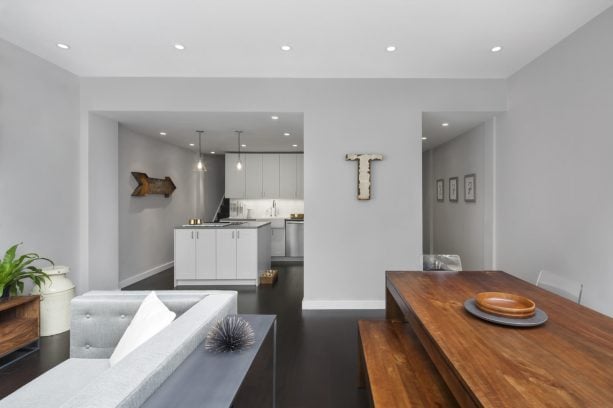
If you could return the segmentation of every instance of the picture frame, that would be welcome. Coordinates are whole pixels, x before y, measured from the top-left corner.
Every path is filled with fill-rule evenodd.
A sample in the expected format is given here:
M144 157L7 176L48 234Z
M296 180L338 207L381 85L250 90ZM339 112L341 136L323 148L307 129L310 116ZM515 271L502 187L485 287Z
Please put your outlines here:
M443 202L444 200L444 179L439 179L437 180L436 181L436 198L438 202Z
M449 179L449 201L452 202L457 202L458 200L458 177L452 177L450 178Z
M468 174L464 176L464 202L476 202L476 174L472 173L473 174Z

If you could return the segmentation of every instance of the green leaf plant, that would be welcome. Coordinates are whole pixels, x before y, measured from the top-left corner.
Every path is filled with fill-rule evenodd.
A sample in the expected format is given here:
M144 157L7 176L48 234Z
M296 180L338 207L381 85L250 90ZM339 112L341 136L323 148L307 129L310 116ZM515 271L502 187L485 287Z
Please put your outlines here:
M55 265L51 260L41 257L35 253L27 253L17 257L17 248L21 243L8 248L0 264L0 294L3 294L8 287L9 295L16 295L22 293L24 289L24 281L30 279L34 285L40 288L45 281L50 281L49 276L38 267L33 265L33 263L43 261L49 262L51 265Z

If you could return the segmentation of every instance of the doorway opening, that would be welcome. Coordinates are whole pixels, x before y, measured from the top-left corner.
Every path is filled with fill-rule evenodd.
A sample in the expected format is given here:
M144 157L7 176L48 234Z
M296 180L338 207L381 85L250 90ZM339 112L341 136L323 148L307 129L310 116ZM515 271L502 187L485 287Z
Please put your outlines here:
M424 112L422 116L422 140L423 254L448 255L458 255L459 268L465 270L477 270L492 269L494 265L494 236L495 162L496 112ZM426 269L433 266L425 264Z

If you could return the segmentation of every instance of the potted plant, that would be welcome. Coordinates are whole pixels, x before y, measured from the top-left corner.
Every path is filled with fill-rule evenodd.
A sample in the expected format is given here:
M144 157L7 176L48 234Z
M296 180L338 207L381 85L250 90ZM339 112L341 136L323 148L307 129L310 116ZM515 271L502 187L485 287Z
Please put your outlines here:
M16 295L23 292L25 280L30 279L39 289L46 280L50 280L49 276L40 268L33 265L34 262L42 261L46 261L53 265L52 261L46 258L41 257L35 253L28 253L17 257L16 253L17 247L21 244L16 244L7 250L0 264L0 299L6 299L12 295Z

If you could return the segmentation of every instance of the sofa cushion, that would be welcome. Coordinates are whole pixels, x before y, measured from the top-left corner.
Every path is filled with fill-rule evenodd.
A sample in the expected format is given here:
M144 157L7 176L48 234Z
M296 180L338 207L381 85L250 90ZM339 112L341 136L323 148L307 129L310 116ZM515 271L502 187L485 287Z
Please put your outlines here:
M109 368L109 359L81 359L71 358L51 369L0 401L0 408L25 408L58 407L98 377Z
M88 384L70 400L60 407L64 408L113 408L140 407L149 397L205 338L211 326L225 316L237 313L237 292L226 292L208 296L196 304L163 330L114 366L105 371L96 381Z
M126 356L166 327L175 319L176 314L168 309L159 299L153 291L146 296L117 345L110 358L110 365L113 366Z

